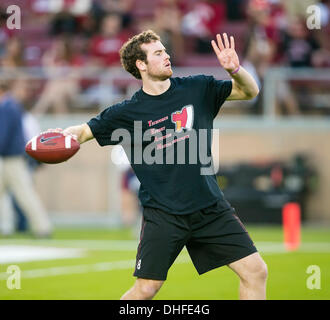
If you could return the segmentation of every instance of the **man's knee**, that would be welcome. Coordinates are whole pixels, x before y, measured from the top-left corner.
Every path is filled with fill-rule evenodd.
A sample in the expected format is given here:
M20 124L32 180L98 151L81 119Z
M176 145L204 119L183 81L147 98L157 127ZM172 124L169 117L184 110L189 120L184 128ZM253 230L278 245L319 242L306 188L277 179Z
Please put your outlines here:
M247 284L256 283L262 283L266 282L268 274L268 270L266 264L259 254L260 253L255 253L231 264L228 266L232 269L237 273L241 280L243 282Z
M144 279L138 278L134 286L136 290L138 290L141 295L147 299L153 298L160 289L163 283L163 281L155 280Z
M268 269L266 264L263 259L259 256L252 260L244 275L242 280L249 283L252 282L258 282L262 283L266 282L268 275Z
M255 271L256 275L257 278L262 281L266 281L268 276L268 269L267 265L262 258L257 264L255 267Z

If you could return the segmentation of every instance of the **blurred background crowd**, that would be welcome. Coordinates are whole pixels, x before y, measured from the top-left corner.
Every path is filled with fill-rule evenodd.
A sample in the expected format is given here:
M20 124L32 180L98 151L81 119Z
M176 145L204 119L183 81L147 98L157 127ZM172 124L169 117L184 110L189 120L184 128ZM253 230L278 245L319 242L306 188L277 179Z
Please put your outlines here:
M173 67L214 67L218 65L209 42L218 33L227 32L235 37L237 50L242 63L256 78L261 86L268 68L276 66L325 68L330 66L330 1L326 0L157 0L23 0L14 2L22 9L22 28L18 30L9 30L6 25L8 15L5 10L14 1L2 0L0 7L0 64L1 70L26 67L43 67L49 80L34 84L35 94L32 108L34 113L65 113L86 110L93 106L108 105L132 93L138 86L132 79L106 85L99 85L100 76L111 67L120 67L120 61L118 52L123 43L131 36L145 29L152 29L159 34L170 55ZM294 83L281 85L279 89L279 114L296 115L304 111L304 103L300 106L299 100L305 101L306 84L299 85ZM320 29L309 30L306 25L307 13L305 8L316 3L321 10L321 22ZM247 111L253 114L262 113L260 96ZM81 70L95 70L86 77L82 75ZM325 114L330 108L321 108ZM74 73L69 67L79 70ZM93 78L92 74L97 74L97 79ZM291 92L297 91L298 95Z
M73 115L81 116L78 122L87 120L101 110L132 95L142 84L122 69L118 51L128 38L149 28L159 34L170 55L175 77L199 73L212 74L221 79L229 77L220 67L210 44L216 34L225 32L235 37L235 46L242 64L256 79L261 89L260 94L253 101L226 102L226 107L222 108L221 115L234 115L239 122L226 122L226 116L221 121L223 132L221 162L230 163L229 167L222 167L219 173L219 183L230 202L240 209L244 221L281 223L281 207L289 201L298 201L303 207L303 217L329 221L328 198L330 176L328 147L329 125L323 121L330 113L330 28L330 0L84 0L1 0L0 7L0 199L2 183L7 191L5 204L0 210L0 233L11 234L15 229L26 230L28 222L38 237L50 236L52 227L47 213L51 212L52 220L79 216L78 221L106 213L119 211L123 225L135 225L140 208L136 200L139 183L121 151L117 154L121 164L115 168L109 166L106 154L92 144L86 145L84 156L79 156L62 166L46 166L45 170L38 170L36 188L29 177L41 165L29 159L23 160L25 143L44 128L73 125ZM9 29L7 8L15 3L21 10L21 29ZM308 28L307 21L311 13L308 8L316 4L320 14L318 28ZM72 199L74 190L87 183L90 187L81 197ZM13 207L18 217L16 226L10 216L8 207ZM287 124L284 119L300 119L299 123ZM309 203L305 198L314 191ZM269 122L274 114L277 122ZM309 166L308 158L312 159L313 166ZM317 183L316 170L321 178Z

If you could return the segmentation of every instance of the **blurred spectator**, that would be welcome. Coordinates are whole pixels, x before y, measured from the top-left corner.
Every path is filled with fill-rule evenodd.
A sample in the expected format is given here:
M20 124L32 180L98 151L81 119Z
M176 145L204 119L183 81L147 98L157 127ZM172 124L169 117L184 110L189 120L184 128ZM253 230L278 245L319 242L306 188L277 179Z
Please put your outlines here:
M76 97L79 92L79 76L76 69L71 68L82 66L83 61L79 54L75 53L73 48L72 39L68 38L58 38L53 43L51 48L47 51L45 53L43 57L43 65L49 77L49 79L42 93L40 98L33 109L33 113L38 113L38 114L47 112L49 108L53 108L54 113L58 114L68 112L68 107L74 102Z
M82 17L81 16L79 20L80 28L80 32L83 37L88 39L95 35L98 31L99 32L102 19L105 14L105 13L100 3L94 0L91 4L91 8L90 9L86 14L86 15Z
M82 17L86 16L92 5L92 0L23 0L28 3L29 11L30 11L27 16L27 20L34 19L30 22L42 26L48 23L49 27L49 31L51 35L74 34L79 31L80 21Z
M285 66L286 65L293 68L306 67L315 67L316 55L320 53L320 45L312 32L307 29L305 19L306 18L297 16L289 20L287 28L282 31L282 41L281 45L283 53ZM278 87L279 92L278 99L281 104L285 107L287 113L292 114L300 114L301 112L295 91L289 82L281 82ZM304 86L300 86L299 91L308 92L308 88Z
M17 37L13 37L9 39L8 40L6 44L5 54L4 55L0 61L0 66L3 68L8 68L10 69L24 67L25 65L24 50L24 46L22 40Z
M120 14L116 13L109 13L103 18L101 28L101 35L95 35L91 40L90 46L90 50L91 62L95 65L101 67L111 66L116 65L120 65L119 51L122 45L126 42L128 37L127 33L122 32L122 18Z
M39 14L43 14L54 13L59 12L62 8L63 3L62 1L54 0L27 0L31 9L32 12Z
M5 10L0 7L0 60L5 53L6 45L6 44L9 38L13 37L13 33L11 29L10 31L7 27L6 23L8 16Z
M278 36L276 28L271 17L271 8L267 0L250 0L247 10L248 20L248 28L245 47L243 54L246 60L250 62L255 67L258 77L262 80L266 71L271 64L275 56L275 51L278 41Z
M183 13L183 7L181 3L177 0L160 0L156 6L153 19L148 20L144 19L140 20L139 26L137 32L141 32L149 29L153 30L160 35L162 42L166 48L166 50L171 57L172 65L180 64L180 62L184 57L184 41L181 30L182 17Z
M54 15L52 19L51 17L50 24L50 35L53 36L64 35L62 34L69 35L73 35L77 33L79 29L79 27L78 22L76 18L70 11L66 10L62 10Z
M262 83L266 70L273 65L278 64L294 67L311 67L321 63L325 64L326 59L324 53L321 55L320 47L317 40L310 31L307 30L306 23L306 8L308 1L303 1L302 7L297 8L289 13L290 19L288 19L287 12L288 8L287 3L283 7L283 1L275 0L271 1L267 0L251 0L248 5L247 9L247 13L249 21L249 33L247 40L244 54L245 58L245 63L250 63L250 66L254 66L257 74ZM300 114L299 105L296 96L288 82L281 81L278 85L278 109L282 112L288 115L295 115ZM304 17L293 16L302 10L304 8Z
M91 39L89 44L88 63L90 69L95 71L95 67L99 70L97 79L99 81L84 81L84 87L85 89L83 98L87 105L106 105L116 102L121 95L120 90L114 86L111 82L101 76L100 72L104 72L106 67L120 66L120 60L119 51L122 46L129 38L129 32L122 29L122 18L121 14L112 12L114 13L109 13L103 17L101 24L101 33L94 35Z
M322 27L326 27L329 26L330 22L330 0L321 0L321 2L317 5L320 7L321 11L321 25Z
M70 12L76 16L86 14L90 8L93 0L26 0L29 4L30 9L35 13L40 14L50 14L57 13L64 10Z
M184 50L183 45L183 39L181 31L182 14L180 10L179 4L177 0L164 0L156 7L155 14L155 28L158 33L161 37L163 43L171 57L174 65L182 59Z
M218 32L220 32L221 28L226 16L226 7L224 1L210 0L201 0L194 3L192 9L186 13L183 17L182 28L183 33L188 36L192 36L196 38L196 51L199 53L212 53L212 48L210 42Z
M286 64L292 67L313 67L313 56L317 51L321 47L312 32L307 29L306 24L304 18L295 17L290 19L287 30L283 30L282 41L282 45Z
M315 61L316 65L321 65L329 67L330 65L329 57L330 47L329 34L330 36L330 0L321 0L323 1L317 5L320 7L321 13L321 29L319 30L314 30L316 34L316 36L322 49L322 53L319 58L316 54L316 59L320 58L321 61Z
M21 76L21 77L14 82L12 91L14 96L21 105L23 109L23 117L22 121L23 129L24 142L25 144L32 138L40 133L41 131L39 124L35 116L29 111L32 104L31 103L33 94L32 82ZM14 196L12 196L13 207L16 214L16 229L21 232L28 230L28 224L25 212L21 208L18 202ZM24 159L27 164L32 177L36 169L40 167L42 164L30 157L24 152Z
M266 71L274 60L275 54L276 52L277 38L276 28L272 19L271 12L271 7L267 0L252 0L248 2L246 14L248 19L247 28L242 55L243 55L242 65L252 74L261 88ZM262 91L260 95L251 101L258 112L262 112L261 107L261 100Z
M245 16L246 7L247 1L245 0L226 0L226 4L227 18L229 21L240 21L244 20Z
M129 161L123 147L121 145L117 145L112 149L111 158L114 163L117 167L121 174L121 220L122 224L126 227L133 227L134 237L136 234L137 228L139 227L142 215L141 208L138 198L138 194L140 185L140 182L132 169Z
M27 216L33 233L37 237L48 237L51 233L51 223L34 188L29 172L23 157L25 144L24 139L22 123L22 110L20 104L10 91L11 81L9 81L2 76L0 80L0 202L2 201L4 193L8 191L12 193ZM1 210L1 217L2 225L6 226L13 217L8 215L9 211ZM13 230L3 228L2 233L10 234ZM0 207L2 209L2 204Z
M130 27L133 20L132 12L134 1L135 0L103 0L99 2L101 5L104 12L105 13L116 13L120 15L121 17L122 24L122 28L125 29Z
M287 16L289 20L293 19L297 17L302 17L306 18L307 14L307 7L313 5L317 4L320 0L288 0L290 1L285 0L281 0L283 6L284 6Z

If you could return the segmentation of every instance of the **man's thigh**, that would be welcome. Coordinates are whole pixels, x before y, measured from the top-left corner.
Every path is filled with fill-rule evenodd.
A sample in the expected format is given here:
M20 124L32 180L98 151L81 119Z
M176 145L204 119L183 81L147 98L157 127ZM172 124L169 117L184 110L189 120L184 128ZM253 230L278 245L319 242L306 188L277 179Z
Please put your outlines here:
M137 250L136 263L134 275L139 278L157 280L166 280L168 270L184 246L189 236L189 229L185 217L182 217L165 213L161 210L153 208L144 208L140 239L140 242Z
M215 205L197 213L195 219L196 222L194 226L192 236L187 244L187 248L195 267L200 275L201 274L211 270L231 263L241 259L253 253L258 252L246 229L233 210L220 211L219 206Z

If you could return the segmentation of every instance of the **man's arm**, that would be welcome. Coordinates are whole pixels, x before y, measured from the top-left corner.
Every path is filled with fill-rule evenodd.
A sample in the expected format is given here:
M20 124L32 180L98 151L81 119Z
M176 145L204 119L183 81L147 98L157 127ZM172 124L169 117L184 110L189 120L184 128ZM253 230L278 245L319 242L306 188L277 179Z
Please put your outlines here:
M90 140L94 138L94 137L90 128L87 123L85 123L83 124L69 127L63 130L62 129L58 129L54 130L57 131L61 132L65 135L70 134L81 144Z
M90 128L86 123L83 124L69 127L64 130L63 129L63 134L70 134L74 136L78 141L81 144L90 140L94 138L94 137Z
M223 42L221 36L217 33L217 44L213 39L211 43L213 48L222 67L231 75L232 79L232 91L226 100L248 100L253 98L257 96L259 92L259 89L257 84L251 75L240 65L238 56L235 50L235 46L234 39L231 35L230 40L230 44L228 38L227 33L223 33Z
M258 95L259 91L258 85L257 84L253 77L241 66L240 65L239 70L236 74L230 76L234 79L232 79L232 91L230 95L228 96L227 100L247 100L252 99Z

